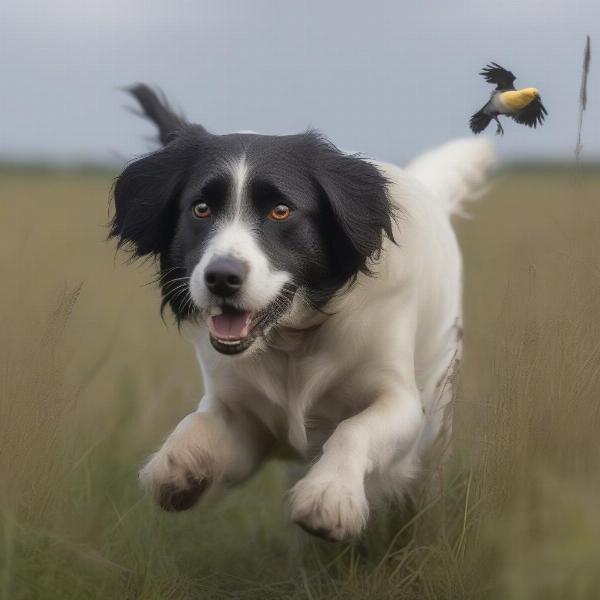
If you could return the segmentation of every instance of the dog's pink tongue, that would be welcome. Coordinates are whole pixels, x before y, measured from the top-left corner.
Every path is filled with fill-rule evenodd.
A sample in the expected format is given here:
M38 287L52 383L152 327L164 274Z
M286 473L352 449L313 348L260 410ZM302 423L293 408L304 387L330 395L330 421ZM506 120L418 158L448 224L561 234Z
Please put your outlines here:
M209 328L212 334L217 338L227 340L236 340L244 338L248 335L251 321L251 314L248 312L237 311L235 312L224 312L223 314L210 317L209 322Z

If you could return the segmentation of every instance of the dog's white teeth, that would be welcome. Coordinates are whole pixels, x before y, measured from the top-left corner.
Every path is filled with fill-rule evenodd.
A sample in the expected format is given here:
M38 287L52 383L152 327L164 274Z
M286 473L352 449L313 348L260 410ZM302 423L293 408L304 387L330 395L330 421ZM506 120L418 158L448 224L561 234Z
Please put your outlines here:
M223 310L221 306L214 306L213 308L212 306L209 312L210 316L217 316L222 314L223 312Z

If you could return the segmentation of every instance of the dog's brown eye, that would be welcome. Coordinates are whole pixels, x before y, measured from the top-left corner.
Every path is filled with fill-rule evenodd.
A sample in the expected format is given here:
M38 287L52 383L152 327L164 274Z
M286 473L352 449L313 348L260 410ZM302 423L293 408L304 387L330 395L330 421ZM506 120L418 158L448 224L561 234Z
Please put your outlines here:
M197 218L202 219L210 216L211 212L209 207L205 202L201 202L194 205L192 209L193 215Z
M279 204L273 208L270 214L270 218L277 221L283 221L287 219L290 215L290 209L287 205Z

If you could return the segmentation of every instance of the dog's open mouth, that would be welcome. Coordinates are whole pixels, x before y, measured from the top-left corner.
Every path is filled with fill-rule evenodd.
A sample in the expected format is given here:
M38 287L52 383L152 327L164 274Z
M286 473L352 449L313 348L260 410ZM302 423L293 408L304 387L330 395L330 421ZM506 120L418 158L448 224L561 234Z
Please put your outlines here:
M210 334L210 340L214 348L218 351L225 354L236 354L241 352L248 348L254 340L253 323L255 319L255 315L249 311L239 310L229 306L224 305L213 309L208 319L208 326Z
M298 289L290 284L285 286L279 295L266 307L255 312L236 308L228 305L220 305L210 309L208 319L209 338L212 345L218 352L231 355L238 354L249 348L257 338L262 335L278 322L290 307Z

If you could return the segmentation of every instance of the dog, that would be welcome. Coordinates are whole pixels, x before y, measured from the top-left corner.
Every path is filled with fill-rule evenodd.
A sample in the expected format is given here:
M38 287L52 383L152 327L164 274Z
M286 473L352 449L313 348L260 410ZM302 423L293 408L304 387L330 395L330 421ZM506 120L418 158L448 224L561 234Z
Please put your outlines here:
M206 390L197 410L184 418L139 472L146 491L167 511L189 510L211 486L238 484L252 475L264 459L278 453L298 458L307 470L289 491L290 517L305 530L334 542L359 536L368 523L370 510L380 499L403 500L425 476L434 448L445 448L449 438L454 377L461 354L462 320L461 256L450 219L481 186L494 159L492 148L483 140L456 140L415 160L404 169L341 151L317 131L278 136L243 133L216 135L174 113L164 96L141 84L130 89L146 117L157 126L161 148L128 164L116 180L110 235L139 258L156 258L163 309L170 309L197 354Z

